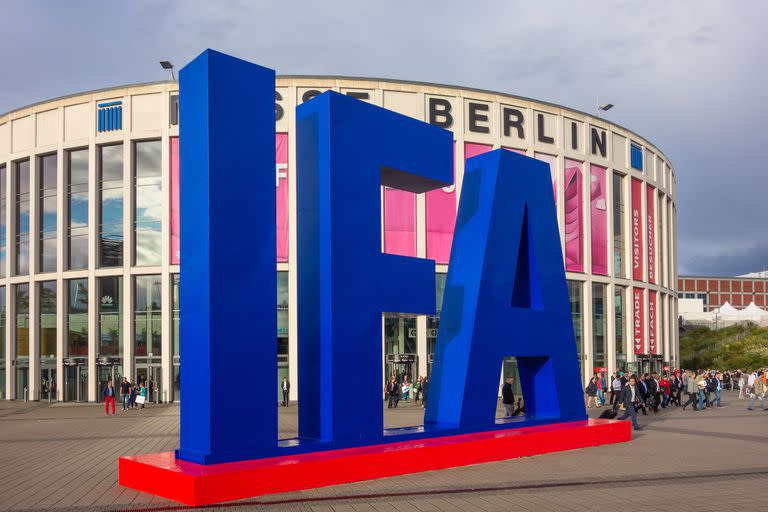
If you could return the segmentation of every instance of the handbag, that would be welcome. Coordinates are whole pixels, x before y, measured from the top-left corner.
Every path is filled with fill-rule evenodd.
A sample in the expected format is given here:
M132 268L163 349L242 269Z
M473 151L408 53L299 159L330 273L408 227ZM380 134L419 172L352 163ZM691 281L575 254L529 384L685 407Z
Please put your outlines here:
M140 395L136 397L135 401L136 403L141 405L145 404L146 397Z

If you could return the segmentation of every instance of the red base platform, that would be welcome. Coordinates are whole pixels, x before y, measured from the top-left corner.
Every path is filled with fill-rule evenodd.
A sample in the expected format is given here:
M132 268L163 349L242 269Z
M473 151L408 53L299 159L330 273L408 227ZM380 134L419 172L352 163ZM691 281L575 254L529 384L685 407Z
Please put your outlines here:
M194 506L204 505L268 494L320 487L391 476L502 460L613 443L631 441L630 422L591 419L583 421L432 438L361 447L212 465L201 465L176 459L173 452L119 458L119 483L124 486Z

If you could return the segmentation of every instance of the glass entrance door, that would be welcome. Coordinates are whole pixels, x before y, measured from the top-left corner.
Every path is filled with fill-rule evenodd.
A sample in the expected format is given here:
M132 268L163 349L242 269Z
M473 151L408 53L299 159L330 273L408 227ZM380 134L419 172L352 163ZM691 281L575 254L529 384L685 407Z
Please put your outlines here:
M38 399L42 401L46 400L49 401L57 401L57 382L56 367L45 365L41 367L40 374L40 384L38 392Z
M88 400L87 388L88 372L87 362L85 360L78 362L71 364L67 364L64 369L64 400L71 402L84 402Z
M29 382L28 378L29 374L29 368L26 362L21 363L17 361L16 372L15 400L27 400L29 397L28 392Z
M97 381L96 383L97 401L103 401L102 392L108 381L112 380L117 395L119 392L119 387L123 377L122 365L118 364L97 364Z
M148 366L144 365L136 368L137 376L137 382L140 386L143 383L147 390L147 401L158 403L162 400L163 394L162 386L161 369L161 365L152 365Z

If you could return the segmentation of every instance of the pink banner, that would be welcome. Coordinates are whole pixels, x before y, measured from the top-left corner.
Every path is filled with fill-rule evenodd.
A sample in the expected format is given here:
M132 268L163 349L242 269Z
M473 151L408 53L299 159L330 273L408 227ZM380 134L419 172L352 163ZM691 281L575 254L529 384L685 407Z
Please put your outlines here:
M557 204L557 171L556 158L555 156L539 153L535 153L534 156L535 159L545 162L549 165L554 197L555 204Z
M565 249L566 271L584 272L583 259L582 236L583 231L582 186L582 163L566 159L565 164L564 202L565 212L564 230L565 234Z
M276 133L276 243L277 262L288 262L288 256L289 238L288 233L289 216L288 193L289 186L288 181L288 133Z
M631 185L631 207L632 213L631 217L632 223L632 253L633 279L639 281L643 281L643 252L642 229L642 187L643 185L641 181L633 178Z
M655 273L655 204L656 192L653 187L648 186L646 189L646 214L647 224L646 228L647 234L648 282L653 283L657 283L657 277Z
M643 289L635 287L633 289L633 338L634 354L645 354L644 317L644 302Z
M451 246L456 217L456 211L457 207L455 187L456 172L455 167L455 141L454 143L454 185L427 192L425 196L426 252L426 257L434 260L439 264L445 264L449 262Z
M592 273L597 274L607 275L608 271L607 264L608 260L607 251L607 215L606 192L606 168L591 164L590 169L590 203L591 225L591 239Z
M649 354L660 354L660 348L657 343L656 334L657 291L649 290L648 293L648 332Z
M170 228L171 235L170 238L170 263L177 266L180 262L180 205L179 188L180 184L179 177L179 137L170 137L170 159L171 203Z
M416 195L410 192L388 188L384 188L384 252L394 254L413 257L417 256L416 223Z

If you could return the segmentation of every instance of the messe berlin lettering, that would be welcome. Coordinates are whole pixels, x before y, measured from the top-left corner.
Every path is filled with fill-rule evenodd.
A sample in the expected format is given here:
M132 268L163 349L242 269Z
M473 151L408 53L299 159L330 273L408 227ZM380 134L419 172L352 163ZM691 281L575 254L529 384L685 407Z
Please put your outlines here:
M466 123L467 131L479 134L489 134L491 130L491 117L499 117L499 128L504 137L526 138L526 116L523 109L501 104L498 116L491 116L492 104L468 101L466 105L467 110ZM428 96L426 121L430 124L447 129L452 129L454 125L453 105L449 99ZM545 113L534 112L536 126L535 137L538 143L555 145L557 128L547 126ZM601 128L589 126L590 154L607 158L607 131ZM580 126L576 121L565 121L570 125L566 129L570 131L570 146L574 151L579 149ZM284 97L276 90L275 95L275 114L277 122L285 116ZM367 91L344 91L345 95L364 101L370 101L372 96ZM301 94L301 104L323 93L321 89L309 89Z
M271 170L275 168L274 71L208 49L180 71L179 81L185 108L180 124L181 241L183 245L180 334L182 386L194 385L180 410L180 447L176 452L120 458L120 484L196 505L253 496L629 440L629 423L587 420L549 167L538 160L500 149L467 160L454 234L423 427L383 429L381 327L383 313L435 315L435 260L381 252L381 185L420 194L453 184L453 135L446 130L330 90L306 101L296 110L296 161L298 322L298 438L278 439L277 406L272 393L252 393L244 407L242 393L232 393L233 380L253 374L259 387L277 383L275 292L276 195L271 189ZM498 422L496 415L499 376L505 356L516 357L526 416ZM341 382L355 382L355 406L330 391ZM247 336L236 320L249 318ZM248 230L231 219L246 219Z

